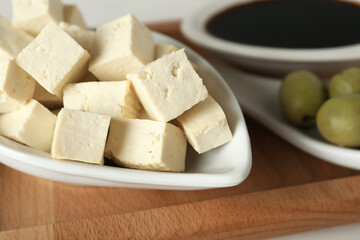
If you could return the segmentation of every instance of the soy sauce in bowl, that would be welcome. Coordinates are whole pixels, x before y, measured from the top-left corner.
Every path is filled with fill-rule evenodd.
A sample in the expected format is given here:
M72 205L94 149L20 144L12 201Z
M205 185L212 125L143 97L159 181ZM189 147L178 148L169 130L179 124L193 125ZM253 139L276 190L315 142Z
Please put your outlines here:
M206 24L207 31L214 36L226 40L243 44L267 47L298 49L311 49L339 47L360 43L360 7L357 3L351 2L331 0L262 0L247 2L225 10L212 17Z

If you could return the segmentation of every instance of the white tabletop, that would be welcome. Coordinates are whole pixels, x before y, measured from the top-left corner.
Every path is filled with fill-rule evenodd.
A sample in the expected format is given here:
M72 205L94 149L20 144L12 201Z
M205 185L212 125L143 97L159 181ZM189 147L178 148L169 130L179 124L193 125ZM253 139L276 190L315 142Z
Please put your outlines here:
M63 0L64 3L68 4L73 3L77 4L82 12L89 27L96 27L108 21L131 12L142 21L148 23L166 21L180 20L188 11L212 0L183 0L179 1L171 0L133 0L129 1L109 0ZM360 239L360 223L355 224L340 226L302 233L273 238L271 240L308 240L312 239L321 240L356 240ZM11 8L11 0L0 0L0 10L2 15L10 19L12 15Z

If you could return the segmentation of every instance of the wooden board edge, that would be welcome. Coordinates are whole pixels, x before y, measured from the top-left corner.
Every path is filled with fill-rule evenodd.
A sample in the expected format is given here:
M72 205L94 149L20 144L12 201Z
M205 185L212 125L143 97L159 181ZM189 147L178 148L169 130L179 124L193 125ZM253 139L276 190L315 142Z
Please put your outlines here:
M351 177L285 188L239 195L191 203L170 206L116 215L44 225L30 228L7 231L0 233L0 239L43 239L101 239L119 236L123 238L150 239L227 239L231 238L244 239L257 239L270 237L356 222L360 221L360 194L355 194L360 192L360 176Z

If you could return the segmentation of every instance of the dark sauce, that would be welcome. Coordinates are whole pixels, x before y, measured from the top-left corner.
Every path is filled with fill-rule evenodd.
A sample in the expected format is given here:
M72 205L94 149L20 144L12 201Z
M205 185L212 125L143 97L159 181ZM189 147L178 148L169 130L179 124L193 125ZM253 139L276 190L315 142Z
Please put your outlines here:
M245 44L269 47L303 49L336 47L360 43L360 7L358 4L341 1L329 0L267 0L265 1L255 1L233 7L222 12L215 16L208 22L206 27L209 33L219 38L231 41Z

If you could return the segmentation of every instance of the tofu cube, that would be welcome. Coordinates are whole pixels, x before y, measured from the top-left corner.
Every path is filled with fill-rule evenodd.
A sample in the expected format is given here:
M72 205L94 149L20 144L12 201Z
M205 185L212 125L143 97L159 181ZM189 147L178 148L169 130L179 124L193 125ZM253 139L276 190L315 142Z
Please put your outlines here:
M65 22L60 22L59 25L63 30L67 33L79 44L92 55L94 45L95 35L95 31L87 30L82 28L77 25L71 25Z
M164 123L150 120L128 119L113 119L111 122L108 140L106 145L105 152L106 157L115 161L118 165L133 168L149 170L181 172L185 170L185 160L187 143L186 138L182 130L168 123Z
M179 49L175 46L170 44L155 44L155 59L161 58L163 56L169 54L178 50Z
M84 29L87 29L87 27L84 19L79 9L76 5L64 5L63 8L63 18L64 22L74 25L76 25Z
M154 40L150 30L143 25L140 21L136 19L133 15L129 14L113 21L105 24L98 28L96 32L95 45L95 52L92 56L89 69L100 81L117 81L125 79L127 73L128 73L143 66L154 59Z
M79 110L101 114L108 115L114 118L134 118L138 117L141 105L136 95L132 89L130 81L118 81L114 82L87 82L67 85L64 89L63 102L64 100L64 107L68 109Z
M23 107L32 99L35 87L35 80L18 66L16 64L13 60L0 60L0 113L5 113L13 111Z
M163 57L165 55L169 54L178 50L178 49L175 45L169 44L155 44L155 59L157 59ZM196 72L200 71L198 65L190 61L191 64Z
M2 16L0 16L0 32L1 30L0 39L0 59L15 59L19 52L31 42L34 38L26 33L22 31L17 29L13 26L11 22Z
M204 85L202 80L192 67L185 54L184 49L182 49L164 56L150 63L144 67L131 73L127 74L127 79L131 80L134 86L137 95L146 111L151 118L158 121L167 122L177 117L196 104L206 99L208 95L208 91Z
M88 64L90 57L89 53L85 50L73 39L66 33L54 22L50 22L41 32L18 56L16 60L17 64L27 72L41 85L49 92L54 95L61 97L63 88L65 84L78 81L84 77L87 73Z
M63 6L60 0L12 0L13 18L13 22L14 26L25 31L33 36L37 36L40 32L50 21L59 22L63 20Z
M104 153L104 149L110 123L110 116L96 114L94 113L88 113L80 111L65 109L63 108L58 114L51 151L52 157L58 159L72 160L101 165L104 163L103 157Z
M182 129L183 129L188 140L191 145L199 154L203 153L228 142L232 139L232 134L228 125L226 117L222 109L218 103L210 96L204 101L199 103L189 110L177 118L177 121Z
M51 109L58 108L63 106L63 102L62 99L57 96L50 93L39 84L37 82L36 85L34 93L33 98L49 109Z
M56 122L56 116L43 106L35 100L31 100L26 106L18 110L8 113L0 115L0 134L8 138L31 147L40 150L47 152L50 152L51 145L53 137L54 130Z

